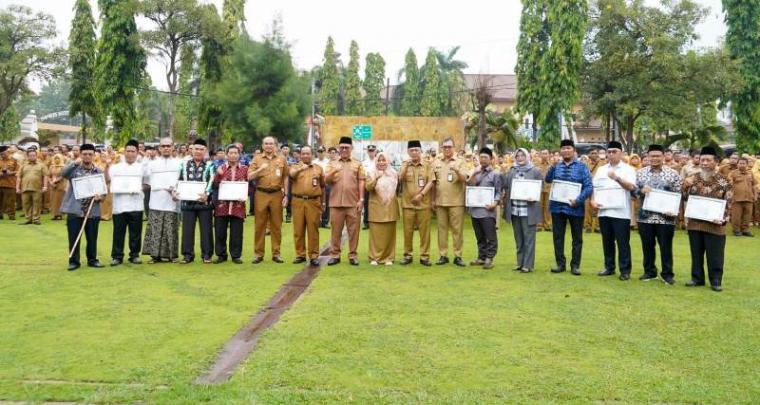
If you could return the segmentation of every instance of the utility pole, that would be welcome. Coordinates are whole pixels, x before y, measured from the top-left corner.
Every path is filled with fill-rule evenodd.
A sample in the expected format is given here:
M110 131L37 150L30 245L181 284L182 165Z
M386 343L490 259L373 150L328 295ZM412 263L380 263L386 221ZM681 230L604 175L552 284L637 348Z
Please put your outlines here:
M389 93L390 79L388 78L386 78L386 86L385 105L385 115L388 116L389 108Z

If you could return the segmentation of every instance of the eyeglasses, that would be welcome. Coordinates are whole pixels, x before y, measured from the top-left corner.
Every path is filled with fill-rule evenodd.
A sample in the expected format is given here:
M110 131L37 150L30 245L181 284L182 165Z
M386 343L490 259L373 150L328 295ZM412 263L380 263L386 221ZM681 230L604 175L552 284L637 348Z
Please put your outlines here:
M160 145L160 147L172 147L172 145Z
M443 145L442 148L446 149L450 149L454 147L450 145Z
M349 149L352 147L348 146L339 146L339 149Z

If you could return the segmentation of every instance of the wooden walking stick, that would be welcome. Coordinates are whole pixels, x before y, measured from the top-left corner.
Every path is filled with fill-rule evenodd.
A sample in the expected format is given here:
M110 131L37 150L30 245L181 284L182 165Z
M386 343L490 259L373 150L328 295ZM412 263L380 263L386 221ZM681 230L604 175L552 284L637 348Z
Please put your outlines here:
M92 197L89 205L87 210L81 227L77 237L73 245L69 255L69 260L73 255L74 251L78 245L83 233L88 219L93 206L95 201L95 197Z

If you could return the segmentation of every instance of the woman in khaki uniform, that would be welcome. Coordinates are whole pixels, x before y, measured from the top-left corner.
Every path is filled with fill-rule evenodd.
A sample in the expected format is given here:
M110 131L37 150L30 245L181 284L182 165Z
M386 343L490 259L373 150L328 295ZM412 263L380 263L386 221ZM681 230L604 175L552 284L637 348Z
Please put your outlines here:
M370 236L369 241L369 259L372 265L383 263L391 266L395 257L396 237L396 223L399 218L399 209L396 195L398 183L397 173L389 164L390 160L386 152L379 152L375 159L376 170L368 179L365 187L369 193L368 214Z

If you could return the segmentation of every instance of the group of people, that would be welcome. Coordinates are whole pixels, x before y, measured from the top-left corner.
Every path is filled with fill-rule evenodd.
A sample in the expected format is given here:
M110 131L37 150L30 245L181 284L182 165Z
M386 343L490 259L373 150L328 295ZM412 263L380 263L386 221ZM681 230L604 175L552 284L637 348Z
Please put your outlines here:
M552 230L556 265L550 271L560 274L568 269L563 242L569 224L572 241L569 269L572 274L580 275L584 229L601 233L605 264L599 276L619 275L620 280L629 280L631 272L630 230L635 223L642 243L644 273L640 280L660 279L674 285L672 245L674 234L681 221L688 231L692 262L690 286L710 285L714 291L722 290L723 256L727 223L732 220L734 234L751 236L750 228L759 190L747 156L732 155L726 165L718 166L718 152L707 146L684 162L673 161L673 153L658 145L649 145L642 167L616 140L601 149L579 157L572 140L562 140L558 154L521 149L498 157L488 148L482 148L477 155L457 153L453 139L443 140L440 154L423 153L419 140L407 144L408 159L394 169L391 156L369 145L369 159L362 162L354 158L352 138L342 137L336 149L302 147L294 155L277 145L276 139L267 136L252 157L244 156L242 145L234 144L210 154L202 138L183 148L177 148L169 137L161 140L156 151L132 139L117 153L97 150L89 143L67 152L57 146L49 165L39 162L36 149L29 149L22 164L15 160L12 151L3 146L0 163L3 213L12 216L6 205L20 194L27 223L38 224L42 195L57 185L62 185L54 219L66 213L70 252L69 271L81 267L78 238L82 233L87 243L87 264L91 267L104 267L97 258L98 223L103 217L103 203L110 198L113 223L112 266L141 263L140 254L150 256L150 263L169 262L190 263L195 260L195 229L200 233L200 259L205 263L242 262L244 218L252 211L255 220L253 264L264 261L266 235L270 238L272 262L282 263L281 247L283 214L294 223L295 263L319 264L319 226L331 227L328 266L341 263L343 230L347 233L348 263L359 265L358 246L362 219L369 232L369 260L371 265L392 265L396 259L396 222L402 219L404 244L400 264L407 265L414 261L414 233L419 235L419 264L431 267L430 244L432 216L437 218L439 265L449 264L449 233L453 243L451 263L463 267L463 230L465 215L470 215L479 254L469 265L492 269L498 249L499 214L512 225L516 250L515 270L528 273L535 269L536 232ZM644 210L642 202L653 189L681 193L685 202L692 195L726 200L724 219L712 222L683 217L683 210L666 214ZM74 178L102 173L108 183L115 176L139 176L144 184L142 192L114 192L78 200L68 183ZM165 172L175 172L179 181L204 182L204 192L194 200L180 199L175 185L158 182L158 177ZM250 182L252 196L249 211L244 200L220 200L218 191L222 182ZM537 181L542 183L540 199L520 200L511 198L511 189L516 179ZM629 197L622 206L606 207L594 198L594 189L621 188ZM549 196L554 180L579 184L578 196L566 202L551 200ZM466 187L488 187L494 189L493 200L469 208L465 203ZM658 245L661 269L655 264ZM128 257L125 253L125 240L128 234ZM143 227L147 217L147 228L143 239Z

